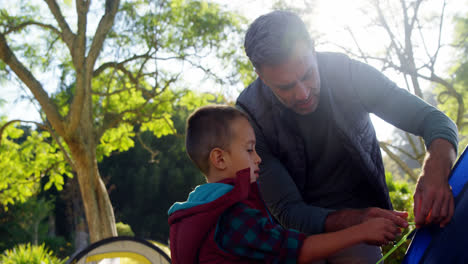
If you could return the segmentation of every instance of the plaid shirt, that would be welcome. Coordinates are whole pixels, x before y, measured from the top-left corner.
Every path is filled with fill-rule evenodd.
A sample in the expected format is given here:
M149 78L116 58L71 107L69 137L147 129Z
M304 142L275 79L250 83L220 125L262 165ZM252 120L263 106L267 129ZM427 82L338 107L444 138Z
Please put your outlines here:
M237 203L223 214L218 224L218 229L215 236L216 243L224 250L232 254L259 260L265 260L266 263L296 263L299 251L306 236L304 234L292 229L285 229L279 225L274 223L268 218L263 216L260 210L253 209L242 203Z

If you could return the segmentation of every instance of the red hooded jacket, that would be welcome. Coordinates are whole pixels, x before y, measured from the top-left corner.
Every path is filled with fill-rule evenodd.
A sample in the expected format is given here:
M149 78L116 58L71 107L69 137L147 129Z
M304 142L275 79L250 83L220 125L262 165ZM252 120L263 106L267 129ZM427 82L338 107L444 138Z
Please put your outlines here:
M182 209L174 212L169 216L170 234L170 244L172 263L177 264L210 263L263 263L263 262L245 258L228 253L219 248L215 241L215 233L217 224L220 217L229 207L239 202L246 203L249 207L261 210L264 215L268 215L265 207L260 197L256 183L250 184L250 169L245 169L238 172L236 179L228 179L218 182L234 185L233 189L215 200L210 202L199 205L186 209Z

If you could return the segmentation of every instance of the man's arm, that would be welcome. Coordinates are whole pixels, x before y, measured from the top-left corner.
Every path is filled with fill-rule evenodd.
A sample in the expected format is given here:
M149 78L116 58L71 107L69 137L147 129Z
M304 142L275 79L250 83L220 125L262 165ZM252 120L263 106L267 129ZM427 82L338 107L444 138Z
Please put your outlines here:
M407 91L398 87L381 73L367 65L354 61L352 62L353 85L364 106L370 113L374 113L383 119L399 128L424 138L427 149L427 153L422 168L422 172L418 181L414 197L416 224L421 225L431 223L437 223L443 226L449 222L453 214L454 203L448 180L449 174L456 157L458 141L458 133L456 125L443 113Z
M449 222L454 212L454 200L450 185L448 183L448 178L453 164L456 158L456 153L452 144L444 139L436 139L431 144L427 152L423 165L421 174L419 178L414 196L414 212L416 225L422 225L432 223L436 223L443 227Z
M369 219L381 217L389 219L396 225L404 228L408 226L405 219L408 214L377 208L372 208L356 210L342 210L338 211L312 206L305 203L295 183L286 169L277 158L272 155L267 146L261 133L256 125L252 124L256 133L257 140L256 145L256 149L262 159L259 182L259 188L264 201L270 211L283 227L295 229L307 234L316 234L335 231L359 224Z

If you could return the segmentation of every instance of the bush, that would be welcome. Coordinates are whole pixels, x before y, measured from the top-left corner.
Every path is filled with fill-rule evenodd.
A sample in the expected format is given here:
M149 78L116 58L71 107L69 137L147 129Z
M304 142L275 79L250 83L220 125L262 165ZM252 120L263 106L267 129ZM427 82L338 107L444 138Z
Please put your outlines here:
M386 175L386 180L389 191L389 193L394 209L400 211L408 211L408 221L414 221L413 206L413 200L414 184L401 180L395 181L391 173L387 172ZM407 240L394 252L385 261L386 264L393 264L402 263L407 249L411 241ZM394 245L387 245L382 247L382 252L384 256ZM396 238L395 244L401 239L401 235ZM409 230L402 230L402 235L406 234Z
M130 226L130 225L122 223L123 222L118 222L117 224L116 222L116 227L118 235L119 236L135 236L135 235Z
M65 258L68 256L72 255L74 252L74 248L72 244L63 237L61 236L57 236L55 237L47 237L43 239L42 238L42 243L44 243L47 248L54 252L55 252L56 256L60 258Z
M29 243L27 244L22 244L18 245L11 249L4 251L0 258L0 263L5 264L64 264L67 259L61 260L53 255L53 251L48 250L44 244L37 246L33 246Z

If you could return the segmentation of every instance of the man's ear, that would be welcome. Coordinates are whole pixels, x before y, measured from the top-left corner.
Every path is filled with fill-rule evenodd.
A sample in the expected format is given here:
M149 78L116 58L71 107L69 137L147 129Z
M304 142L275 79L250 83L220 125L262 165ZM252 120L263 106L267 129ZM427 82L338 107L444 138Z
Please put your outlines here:
M215 148L211 150L209 157L210 162L212 166L220 170L224 170L227 166L226 161L225 154L223 150L219 148Z
M257 75L262 81L263 83L264 81L264 80L259 70L255 68L255 71Z
M258 79L259 77L261 81L268 86L267 81L266 83L261 73L258 69L255 69L256 75L257 73Z

